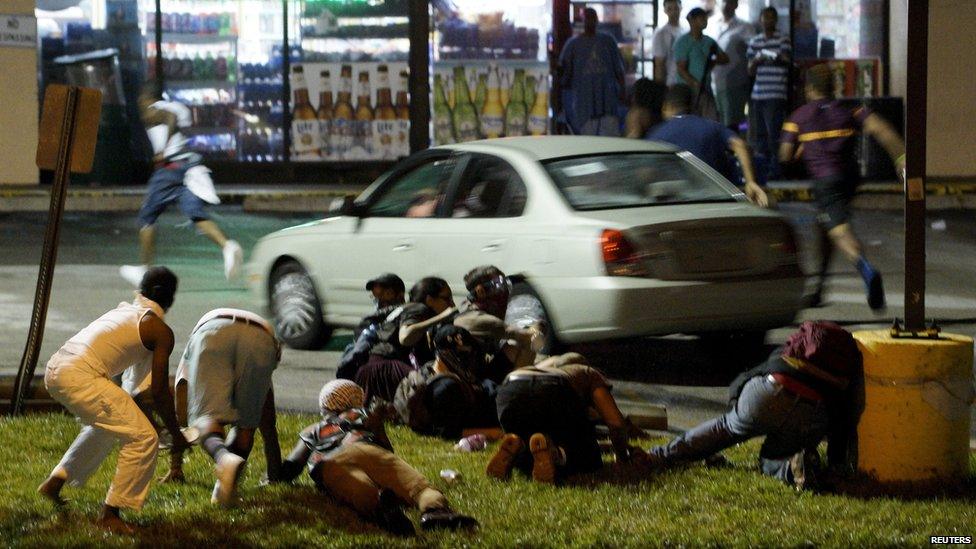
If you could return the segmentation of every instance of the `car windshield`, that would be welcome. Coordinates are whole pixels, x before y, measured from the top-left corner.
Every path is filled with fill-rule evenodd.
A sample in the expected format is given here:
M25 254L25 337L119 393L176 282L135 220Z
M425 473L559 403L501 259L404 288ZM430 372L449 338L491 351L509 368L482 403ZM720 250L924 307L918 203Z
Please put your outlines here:
M576 210L592 210L706 202L722 202L735 201L733 188L720 182L689 161L674 153L627 153L623 154L606 154L553 160L546 163L545 167L568 202Z

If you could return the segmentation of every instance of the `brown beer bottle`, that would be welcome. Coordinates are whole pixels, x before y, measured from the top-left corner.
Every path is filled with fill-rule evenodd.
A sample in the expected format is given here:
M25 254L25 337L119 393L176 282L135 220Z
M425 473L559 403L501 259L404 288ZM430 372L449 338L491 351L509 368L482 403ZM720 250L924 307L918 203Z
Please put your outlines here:
M319 99L318 117L321 140L321 156L324 158L331 158L331 138L333 111L333 97L331 84L330 71L324 70L320 72L321 82L321 89Z
M352 65L343 65L341 69L340 80L336 101L332 115L331 147L333 157L337 159L345 159L351 149L353 136L353 125L354 111L351 103L352 89Z
M291 78L294 98L294 104L292 116L292 159L297 160L316 160L320 158L321 140L319 125L315 111L310 102L303 66L299 65L293 67Z
M395 148L397 151L397 156L407 156L410 154L409 137L409 122L410 116L408 94L408 71L401 71L399 74L400 86L396 96L397 134L397 143Z
M371 104L371 89L369 79L369 72L361 71L358 78L357 102L355 114L355 135L354 142L355 158L368 158L372 156L372 132L373 110Z
M396 112L393 105L388 69L387 65L378 65L377 70L377 98L375 116L373 123L373 154L384 159L393 159L397 157L394 146L397 130Z

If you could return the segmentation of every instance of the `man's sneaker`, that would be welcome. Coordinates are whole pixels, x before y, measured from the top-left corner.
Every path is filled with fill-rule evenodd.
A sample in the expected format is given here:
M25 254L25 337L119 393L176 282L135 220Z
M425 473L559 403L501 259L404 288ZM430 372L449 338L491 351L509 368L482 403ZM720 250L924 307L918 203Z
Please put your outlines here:
M245 460L241 457L229 451L221 455L215 466L215 473L217 478L212 495L211 502L218 504L224 507L229 507L233 505L239 479L244 469Z
M135 288L139 288L141 286L142 278L148 270L148 265L122 265L119 269L120 276Z
M881 274L875 270L865 282L867 291L867 301L870 308L876 311L886 308L886 301Z
M379 503L376 511L375 520L377 524L386 531L398 536L413 536L417 534L413 524L404 513L401 504L395 494L391 490L384 489L379 491Z
M421 528L426 531L438 529L446 529L450 530L469 529L476 528L478 524L477 520L472 517L460 514L448 509L435 509L422 513L420 520Z
M559 449L553 444L549 437L541 433L535 433L530 437L529 444L529 448L533 457L532 477L534 481L544 483L551 484L555 483L556 477L556 467L560 457Z
M233 240L228 240L224 245L222 250L224 262L224 272L227 280L231 280L238 276L243 260L243 251L239 243Z
M524 448L524 444L521 438L514 434L508 433L501 440L498 449L486 466L486 472L487 476L501 480L507 479L510 475L516 458Z

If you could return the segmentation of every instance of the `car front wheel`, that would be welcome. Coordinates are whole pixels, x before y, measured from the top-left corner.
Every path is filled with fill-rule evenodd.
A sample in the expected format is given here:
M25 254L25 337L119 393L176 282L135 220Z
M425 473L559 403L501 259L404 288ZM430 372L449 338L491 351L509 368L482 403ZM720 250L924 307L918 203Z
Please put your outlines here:
M291 348L308 350L321 348L331 336L331 328L325 325L320 302L311 279L303 267L295 261L289 261L276 267L271 275L270 301L276 329L279 338Z
M506 312L506 324L524 328L541 321L544 331L545 343L539 354L552 355L561 351L561 346L544 305L539 297L530 285L524 282L517 282L513 286Z

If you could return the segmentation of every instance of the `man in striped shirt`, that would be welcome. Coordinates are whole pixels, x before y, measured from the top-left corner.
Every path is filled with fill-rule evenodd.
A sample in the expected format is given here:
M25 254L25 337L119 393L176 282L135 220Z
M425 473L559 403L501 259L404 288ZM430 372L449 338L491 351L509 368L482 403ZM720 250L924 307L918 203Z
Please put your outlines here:
M776 31L778 16L776 8L768 7L762 10L760 18L763 32L755 36L749 41L746 55L749 60L749 72L755 79L751 94L750 115L750 126L754 150L765 157L767 167L766 180L779 177L779 166L776 160L780 129L783 123L786 111L788 71L791 58L791 48L788 38Z

